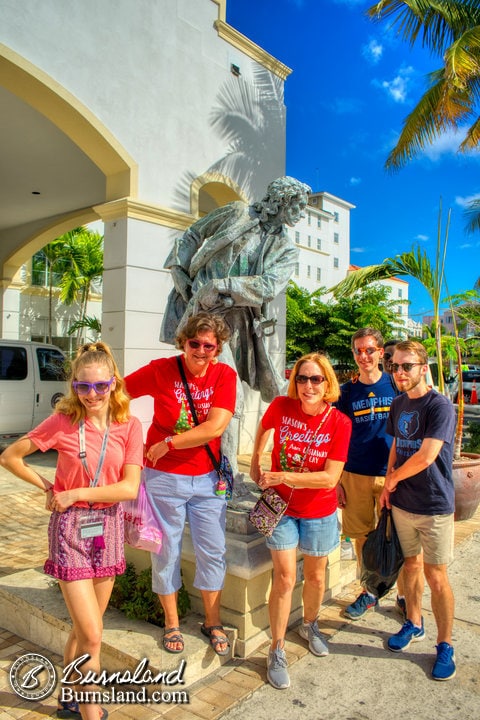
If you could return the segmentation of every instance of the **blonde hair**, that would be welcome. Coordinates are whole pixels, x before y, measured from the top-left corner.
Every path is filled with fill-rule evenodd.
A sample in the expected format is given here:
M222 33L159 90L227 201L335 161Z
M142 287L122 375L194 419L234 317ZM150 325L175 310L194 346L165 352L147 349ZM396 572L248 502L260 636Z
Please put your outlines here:
M296 377L302 364L309 362L317 364L322 374L325 378L326 388L324 398L327 402L336 402L340 396L340 389L338 381L332 366L327 357L321 353L315 352L304 355L297 360L291 372L287 394L288 398L298 399Z
M110 377L114 377L116 381L115 386L110 393L110 417L113 422L127 422L130 416L129 404L130 400L125 390L125 383L120 374L110 348L106 343L99 342L83 345L78 349L77 354L71 365L70 376L68 380L69 388L68 393L58 401L55 407L55 412L61 413L70 416L73 425L85 417L85 407L80 401L77 394L73 388L73 381L77 379L78 371L87 365L96 365L105 366L108 370Z

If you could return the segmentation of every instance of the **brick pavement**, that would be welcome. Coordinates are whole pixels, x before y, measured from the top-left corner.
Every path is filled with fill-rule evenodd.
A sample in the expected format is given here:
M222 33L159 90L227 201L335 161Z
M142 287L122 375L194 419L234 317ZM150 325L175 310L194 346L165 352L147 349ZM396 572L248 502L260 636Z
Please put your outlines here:
M164 718L171 720L217 720L229 709L264 685L266 681L266 656L269 648L267 643L245 660L233 659L207 678L186 689L189 695L189 705L109 705L109 716L114 720L129 720L136 718L143 720L153 720ZM48 514L43 508L43 497L35 490L14 479L4 482L2 477L0 488L0 539L2 550L0 575L7 575L18 570L41 566L46 556L46 529ZM12 692L8 679L8 672L11 665L18 657L28 652L46 653L61 676L61 657L46 651L30 642L0 628L0 716L2 720L18 718L25 720L39 720L46 717L55 717L56 698L54 694L41 702L26 702ZM322 608L320 626L325 634L331 636L350 621L342 617L343 610L359 593L358 581L348 584L341 594ZM455 545L461 542L480 529L480 508L471 520L456 523ZM286 640L287 657L291 665L309 652L294 632L288 632ZM48 459L45 474L53 471L48 466Z

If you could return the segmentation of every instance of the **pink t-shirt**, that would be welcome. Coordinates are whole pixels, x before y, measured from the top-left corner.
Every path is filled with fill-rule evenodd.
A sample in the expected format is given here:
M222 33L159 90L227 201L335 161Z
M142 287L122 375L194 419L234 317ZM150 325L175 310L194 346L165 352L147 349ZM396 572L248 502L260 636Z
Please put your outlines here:
M289 470L293 472L301 472L302 462L307 450L307 454L303 465L303 471L317 472L323 470L327 459L346 462L351 432L351 420L334 407L317 433L316 431L325 415L311 416L303 412L300 400L282 396L274 399L266 411L261 421L264 429L274 429L274 441L271 471ZM283 484L274 486L280 496L289 503L286 514L297 518L314 518L325 517L334 513L337 507L336 490L303 488L293 489Z
M154 360L125 378L127 391L132 398L147 395L154 397L154 416L147 434L146 444L147 448L169 436L182 433L195 426L177 364L176 356ZM236 373L231 367L221 362L209 364L205 377L196 377L190 373L182 357L184 370L199 422L205 421L209 411L213 407L234 411L236 399ZM156 463L155 468L164 472L191 475L201 475L211 471L213 466L204 446L200 446L181 450L171 450ZM216 457L219 458L221 438L215 438L208 443ZM146 465L152 467L147 460Z
M28 437L42 452L51 449L58 451L54 488L55 492L89 486L89 479L79 456L79 441L78 424L72 425L70 416L60 413L54 413L28 433ZM105 486L114 484L123 478L123 466L127 464L143 466L143 440L141 422L135 417L131 417L126 423L111 422L104 462L97 486ZM104 434L89 419L85 420L85 431L86 459L90 475L93 479L98 463ZM95 503L94 507L101 508L110 506L114 503ZM89 507L87 502L74 503L79 507Z

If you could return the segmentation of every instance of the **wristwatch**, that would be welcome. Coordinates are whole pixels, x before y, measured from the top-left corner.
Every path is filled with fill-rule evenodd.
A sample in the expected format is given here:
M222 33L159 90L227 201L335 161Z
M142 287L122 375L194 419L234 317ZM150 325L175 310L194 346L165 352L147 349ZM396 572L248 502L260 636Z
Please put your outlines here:
M173 440L172 436L167 436L169 437L164 438L164 442L165 442L167 446L169 451L175 449L172 440Z

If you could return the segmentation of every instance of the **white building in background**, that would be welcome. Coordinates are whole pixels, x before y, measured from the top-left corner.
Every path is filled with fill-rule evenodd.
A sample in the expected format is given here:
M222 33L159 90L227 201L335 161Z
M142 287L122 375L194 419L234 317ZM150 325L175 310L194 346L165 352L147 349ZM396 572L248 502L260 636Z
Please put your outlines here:
M305 217L300 220L294 228L288 228L289 235L296 244L300 252L298 262L292 278L298 286L311 293L322 287L327 289L332 287L345 278L348 273L358 270L359 266L350 264L350 212L356 206L327 192L318 192L310 195ZM421 325L408 317L409 284L405 279L395 278L379 281L379 284L384 285L390 289L390 298L398 303L396 307L399 325L405 329L397 334L404 337L410 336L421 337ZM331 298L331 294L327 293L321 297L324 302Z
M301 219L294 228L288 228L289 235L300 251L299 259L292 279L301 287L312 293L320 287L330 288L346 277L350 263L350 212L355 206L327 192L318 192L310 195L305 217ZM324 300L332 296L325 294Z

